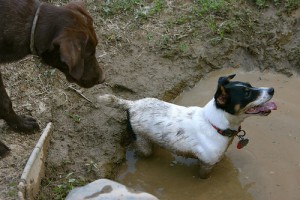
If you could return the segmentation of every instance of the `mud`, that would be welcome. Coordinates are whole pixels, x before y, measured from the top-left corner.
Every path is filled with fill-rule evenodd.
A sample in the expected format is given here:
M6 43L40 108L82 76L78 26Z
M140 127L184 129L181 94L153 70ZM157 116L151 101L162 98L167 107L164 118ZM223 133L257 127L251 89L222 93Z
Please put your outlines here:
M300 77L296 75L289 78L286 76L267 71L263 73L256 70L252 71L246 71L234 69L228 69L224 70L220 70L210 73L193 88L182 93L179 97L175 99L174 103L186 106L203 106L212 98L218 77L221 76L236 73L235 79L252 83L253 86L261 87L262 86L275 88L275 94L272 100L276 102L278 106L278 110L272 112L268 117L250 117L242 124L242 128L247 132L246 136L250 141L246 147L240 150L236 149L237 137L228 150L225 157L215 168L210 178L206 180L202 180L197 177L198 169L196 160L183 158L161 149L157 148L155 154L149 159L142 159L134 156L134 149L128 149L126 156L127 162L123 165L117 180L124 184L140 190L146 191L156 195L161 199L187 199L191 200L195 199L247 199L264 200L299 199L300 193L300 157L298 153L300 150L300 128L297 116L300 116L300 110L297 102L300 97L297 91L300 84Z
M299 56L300 36L300 13L299 8L287 11L282 7L276 7L272 4L265 8L259 9L250 1L242 1L233 6L218 13L212 13L203 18L194 18L181 22L177 22L170 26L170 19L175 19L179 16L191 16L195 7L195 1L166 1L162 10L146 19L139 21L134 13L127 12L119 12L111 16L105 16L101 4L109 1L86 1L87 8L93 17L99 43L97 50L97 58L100 64L104 67L107 79L105 84L99 85L89 89L82 89L77 86L66 82L65 78L61 73L46 66L41 65L38 59L29 56L22 61L0 66L6 88L12 99L15 110L19 113L31 115L37 119L42 128L51 120L54 126L54 132L47 162L46 176L42 184L40 199L63 199L71 188L103 177L110 178L115 178L119 167L125 160L125 148L127 144L126 122L125 118L126 114L120 111L97 104L96 99L97 95L109 93L131 99L137 99L143 97L155 97L169 101L173 100L177 96L186 88L191 87L209 72L229 67L242 68L250 71L256 69L263 71L270 70L283 74L288 77L299 73L300 60ZM39 137L38 133L27 135L12 132L1 119L0 124L0 139L12 149L11 154L0 160L0 199L16 199L17 190L16 186L29 155ZM229 20L239 20L239 26L233 26L230 31L220 35L208 22L210 16L214 17L217 29L222 28L223 24ZM55 4L63 4L69 1L50 0ZM236 180L236 187L241 188L240 183ZM270 152L266 151L263 156L268 157ZM237 171L230 171L237 177ZM149 0L144 4L152 4ZM80 95L85 95L88 101Z

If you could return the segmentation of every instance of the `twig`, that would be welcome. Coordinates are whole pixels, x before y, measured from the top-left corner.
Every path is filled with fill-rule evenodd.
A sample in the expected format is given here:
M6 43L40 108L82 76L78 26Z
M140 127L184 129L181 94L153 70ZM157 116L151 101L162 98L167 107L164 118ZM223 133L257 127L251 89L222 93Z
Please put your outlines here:
M97 59L107 55L107 53L105 51L104 53L98 56Z
M92 104L93 104L93 102L81 93L82 92L76 89L70 85L67 87L69 88L76 92L77 93L86 100Z

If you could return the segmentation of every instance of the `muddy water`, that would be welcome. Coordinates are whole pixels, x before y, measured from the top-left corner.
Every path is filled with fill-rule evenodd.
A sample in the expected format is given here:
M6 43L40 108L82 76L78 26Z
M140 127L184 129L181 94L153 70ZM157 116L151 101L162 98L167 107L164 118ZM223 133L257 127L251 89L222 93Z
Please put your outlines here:
M195 160L182 158L157 147L154 154L149 158L137 158L134 154L134 150L127 150L126 156L127 161L122 168L116 180L128 186L154 194L160 199L177 200L207 200L211 199L218 200L245 200L249 199L262 200L300 200L300 108L299 104L300 98L300 77L296 76L289 78L285 76L269 72L261 73L257 71L246 72L241 70L229 69L210 73L204 80L202 80L192 89L185 92L176 99L175 103L186 106L195 105L202 106L212 98L216 86L216 82L219 76L233 73L237 73L236 80L246 81L250 82L254 86L271 86L275 88L275 94L273 99L277 104L278 110L272 112L268 117L255 117L249 118L242 124L242 128L248 132L246 136L250 141L246 147L240 150L235 147L237 142L236 138L233 143L229 148L224 159L216 166L210 179L204 180L197 178L197 172L198 168Z

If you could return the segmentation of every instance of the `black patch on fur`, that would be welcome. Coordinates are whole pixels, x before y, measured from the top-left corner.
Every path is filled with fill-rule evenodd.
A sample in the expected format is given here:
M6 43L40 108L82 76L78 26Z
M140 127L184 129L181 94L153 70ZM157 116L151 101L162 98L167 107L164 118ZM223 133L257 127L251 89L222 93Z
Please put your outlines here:
M163 123L163 121L162 121L155 123L155 125L159 125Z
M130 114L129 110L125 111L127 112L127 130L132 140L135 141L137 139L136 136L136 135L133 130L130 122Z
M253 87L248 83L236 81L228 81L231 80L227 77L220 77L219 79L218 86L217 90L214 97L215 97L216 107L221 109L229 113L234 115L235 114L240 110L242 109L251 102L255 101L258 97L260 94L260 90L257 88ZM238 104L240 109L236 110Z
M180 128L177 133L177 134L175 135L180 136L184 134L184 130Z
M190 119L193 119L194 111L187 113L187 117Z

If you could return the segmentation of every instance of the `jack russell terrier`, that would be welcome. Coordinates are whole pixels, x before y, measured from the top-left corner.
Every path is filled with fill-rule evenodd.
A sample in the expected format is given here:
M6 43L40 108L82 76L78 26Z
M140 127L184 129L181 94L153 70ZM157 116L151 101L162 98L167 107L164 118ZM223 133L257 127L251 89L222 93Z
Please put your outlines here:
M126 100L108 94L99 96L98 100L116 108L122 108L127 110L128 120L128 126L134 134L135 138L135 143L139 152L145 156L149 156L152 152L152 143L155 143L162 147L182 156L196 158L200 161L200 178L208 178L214 165L221 160L225 152L233 140L236 135L239 139L237 148L241 148L248 143L248 139L244 139L245 131L241 130L241 124L247 117L257 115L266 116L271 113L271 110L277 110L276 103L268 101L274 96L274 88L261 87L257 88L252 86L248 83L237 81L231 81L235 74L225 77L219 77L217 89L213 99L206 104L203 108L194 106L190 107L181 106L169 103L153 98L146 98L134 101Z

